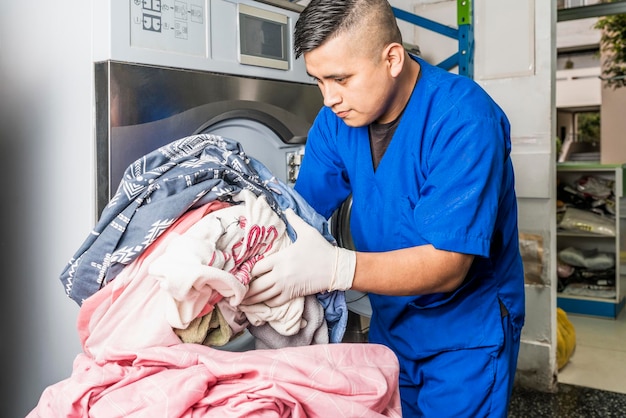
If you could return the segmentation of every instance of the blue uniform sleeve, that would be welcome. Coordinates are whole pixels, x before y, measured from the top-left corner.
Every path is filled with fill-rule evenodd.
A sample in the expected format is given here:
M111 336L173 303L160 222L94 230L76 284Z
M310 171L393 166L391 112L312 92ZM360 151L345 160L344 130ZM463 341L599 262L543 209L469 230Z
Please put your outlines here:
M437 248L483 256L489 256L491 241L500 211L501 197L507 191L504 187L509 150L508 122L502 113L479 100L477 104L468 101L467 106L475 105L484 110L484 114L468 109L452 109L433 124L428 135L433 138L429 149L423 150L428 154L425 180L421 185L414 212L414 222L421 224L422 237Z

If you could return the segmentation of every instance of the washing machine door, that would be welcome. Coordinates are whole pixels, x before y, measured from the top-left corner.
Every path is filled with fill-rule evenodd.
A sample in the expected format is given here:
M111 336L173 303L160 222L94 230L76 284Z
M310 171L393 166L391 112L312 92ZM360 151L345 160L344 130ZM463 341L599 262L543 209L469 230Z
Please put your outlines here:
M288 184L295 183L299 167L299 163L304 151L304 145L295 145L287 143L291 137L292 142L301 142L299 138L294 141L292 133L270 114L257 110L245 110L238 108L218 115L204 124L198 129L197 133L210 133L236 139L241 143L247 154L256 158L269 168L271 172ZM349 249L355 249L350 230L350 215L353 199L349 197L332 216L329 223L332 235L336 238L339 246ZM367 293L353 290L347 290L346 295L347 308L356 314L367 318L371 317L372 309Z
M243 103L239 101L223 103L219 113L210 118L197 129L194 134L210 133L233 139L239 142L248 156L255 158L268 168L277 178L289 185L293 185L297 177L306 139L306 133L311 126L301 120L298 126L294 126L295 120L288 124L285 118L287 114L283 111L269 105L258 104L252 107L250 103ZM275 114L279 110L281 115Z
M280 121L263 112L238 109L234 109L216 116L202 125L195 133L209 133L235 139L241 143L247 155L254 157L269 168L271 172L286 183L291 184L295 183L299 166L299 162L304 150L304 144L298 144L288 143L286 138L293 138L290 132L283 133ZM333 215L330 220L329 225L332 233L340 246L350 249L354 249L354 245L350 231L350 214L352 203L350 196ZM348 290L345 295L349 311L367 318L371 317L372 310L367 293L352 290ZM221 349L232 351L244 351L254 347L254 337L246 330L243 335L230 342Z

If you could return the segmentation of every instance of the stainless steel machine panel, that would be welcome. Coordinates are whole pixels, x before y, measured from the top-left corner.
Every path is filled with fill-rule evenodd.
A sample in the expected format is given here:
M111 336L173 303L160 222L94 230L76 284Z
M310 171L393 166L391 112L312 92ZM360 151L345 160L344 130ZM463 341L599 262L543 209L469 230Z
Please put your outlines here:
M286 182L295 179L294 168L298 154L302 153L309 127L322 104L321 93L314 85L161 67L107 61L96 64L96 135L97 209L99 214L115 191L126 167L138 158L153 150L174 140L200 132L212 132L240 141L247 153L263 162L277 177Z

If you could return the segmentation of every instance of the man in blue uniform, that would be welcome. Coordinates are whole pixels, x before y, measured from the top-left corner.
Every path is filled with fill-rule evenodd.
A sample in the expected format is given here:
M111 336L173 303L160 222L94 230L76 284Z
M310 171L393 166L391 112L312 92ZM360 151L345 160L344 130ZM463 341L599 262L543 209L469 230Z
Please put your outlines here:
M510 125L499 106L471 79L444 71L408 54L403 48L401 34L387 0L312 0L295 24L295 56L303 55L308 73L317 81L325 102L310 131L296 189L320 214L328 218L351 195L351 231L356 251L334 247L294 214L286 214L297 234L295 244L255 264L246 303L264 302L273 307L293 298L322 291L351 289L368 292L373 310L368 341L388 345L397 355L401 368L400 385L403 413L405 417L506 417L515 373L524 316L524 289L522 264L519 252L514 176L510 156Z

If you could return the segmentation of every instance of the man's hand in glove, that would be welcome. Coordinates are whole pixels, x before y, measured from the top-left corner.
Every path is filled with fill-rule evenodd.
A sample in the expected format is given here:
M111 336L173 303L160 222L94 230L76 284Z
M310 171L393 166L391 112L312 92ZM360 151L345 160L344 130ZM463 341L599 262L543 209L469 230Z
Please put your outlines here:
M290 209L285 212L287 220L296 232L296 241L289 246L256 262L251 272L252 278L249 288L242 304L249 305L263 302L271 307L280 306L295 298L318 293L323 291L346 290L352 286L356 264L356 252L334 246L329 242L314 228L309 225Z

